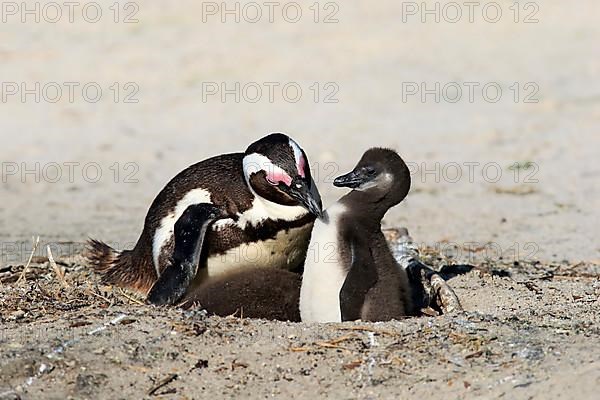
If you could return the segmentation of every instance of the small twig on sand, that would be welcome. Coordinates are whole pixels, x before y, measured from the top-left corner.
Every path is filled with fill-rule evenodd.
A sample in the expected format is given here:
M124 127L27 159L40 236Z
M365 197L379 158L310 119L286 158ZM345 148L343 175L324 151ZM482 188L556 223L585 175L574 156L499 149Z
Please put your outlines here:
M336 344L332 344L327 342L319 342L314 344L318 347L327 348L329 348L343 350L345 351L352 352L352 350L346 347L340 346Z
M112 301L105 297L99 294L94 292L91 288L87 287L86 292L103 300L110 305L112 305Z
M25 278L25 275L28 269L39 243L39 235L35 240L33 236L32 239L32 244L33 242L32 250L27 263L26 264L17 281L16 284L20 284Z
M290 347L289 350L293 352L304 352L311 351L315 350L315 347L337 349L351 352L353 351L349 348L338 345L345 341L352 340L357 338L357 334L348 334L328 341L318 342L313 343L311 347Z
M344 330L366 331L379 334L393 336L397 336L400 334L389 330L382 330L369 327L365 326L351 326L349 327L340 327L337 329Z
M349 348L341 346L339 346L339 343L341 343L345 341L356 339L358 337L354 334L348 334L350 335L345 335L328 341L320 342L316 342L315 345L319 347L330 348L340 349L348 351L352 351Z
M305 352L310 351L313 349L309 347L304 346L306 347L290 347L289 350L293 352Z
M355 334L348 334L350 335L346 335L324 342L325 343L332 344L334 345L340 343L344 341L351 340L357 338L357 335Z
M129 300L139 305L145 305L143 302L128 295L123 289L119 288L119 290L120 294Z
M64 288L69 288L70 286L67 282L65 278L65 269L58 266L55 261L54 259L49 245L47 245L47 252L48 260L57 277L61 284Z
M161 380L147 392L147 395L151 396L155 394L159 389L165 386L174 380L177 379L178 375L174 373L169 375L165 378Z

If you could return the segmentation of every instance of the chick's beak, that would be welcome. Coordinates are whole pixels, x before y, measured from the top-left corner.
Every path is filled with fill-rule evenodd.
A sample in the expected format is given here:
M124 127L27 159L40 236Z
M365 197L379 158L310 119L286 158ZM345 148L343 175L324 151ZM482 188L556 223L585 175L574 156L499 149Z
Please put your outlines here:
M360 173L356 171L352 171L335 179L333 184L337 187L348 187L353 189L359 187L365 181L365 177L360 174Z
M302 178L298 177L293 180L288 193L312 214L321 219L323 218L324 214L322 207L322 201L315 182L311 179L309 184Z

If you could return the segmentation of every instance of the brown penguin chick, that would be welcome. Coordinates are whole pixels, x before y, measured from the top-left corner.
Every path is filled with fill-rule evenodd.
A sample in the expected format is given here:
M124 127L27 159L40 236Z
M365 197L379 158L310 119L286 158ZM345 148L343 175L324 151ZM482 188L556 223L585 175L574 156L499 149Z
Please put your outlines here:
M336 322L360 319L367 321L383 321L400 318L413 314L410 285L406 272L396 263L381 229L381 221L388 210L402 201L409 191L411 179L409 169L397 153L389 149L373 148L365 153L352 172L335 179L334 185L354 189L327 209L324 218L315 222L309 246L311 250L305 262L300 301L301 321Z
M187 309L197 307L207 310L210 315L227 316L234 315L240 317L299 322L300 318L299 304L300 288L302 279L300 274L276 268L245 268L245 269L224 274L214 279L201 283L196 287L191 289L182 302L180 307Z

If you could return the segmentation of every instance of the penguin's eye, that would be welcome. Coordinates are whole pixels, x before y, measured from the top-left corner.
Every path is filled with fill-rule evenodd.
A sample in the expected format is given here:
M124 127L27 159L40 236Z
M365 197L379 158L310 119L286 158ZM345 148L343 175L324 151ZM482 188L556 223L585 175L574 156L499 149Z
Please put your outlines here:
M282 170L276 170L272 171L268 171L265 176L265 178L270 185L277 186L282 183L286 185L286 186L290 186L292 182L292 178L286 173Z
M287 186L290 186L292 183L292 178L285 171L280 168L274 168L271 170L265 171L265 178L270 185L274 186L278 186L282 183Z
M375 175L376 171L375 168L371 167L364 167L364 169L363 170L366 175L371 176Z

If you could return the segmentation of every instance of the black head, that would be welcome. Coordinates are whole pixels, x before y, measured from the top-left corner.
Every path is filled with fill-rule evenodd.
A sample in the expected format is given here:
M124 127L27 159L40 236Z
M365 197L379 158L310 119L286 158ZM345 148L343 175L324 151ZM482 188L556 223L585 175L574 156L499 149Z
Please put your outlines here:
M249 185L257 195L269 201L286 206L301 206L317 217L321 218L323 214L321 198L318 190L312 178L308 161L305 153L295 141L283 133L272 133L251 144L246 151L243 161L244 174Z
M388 208L397 204L405 198L410 188L411 181L410 172L407 166L400 156L393 150L382 148L371 148L363 154L361 159L353 170L349 173L339 177L334 180L334 185L338 187L349 187L364 201L372 203L377 203Z

